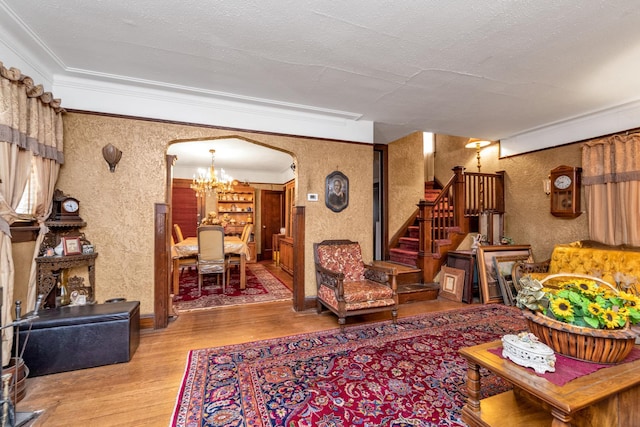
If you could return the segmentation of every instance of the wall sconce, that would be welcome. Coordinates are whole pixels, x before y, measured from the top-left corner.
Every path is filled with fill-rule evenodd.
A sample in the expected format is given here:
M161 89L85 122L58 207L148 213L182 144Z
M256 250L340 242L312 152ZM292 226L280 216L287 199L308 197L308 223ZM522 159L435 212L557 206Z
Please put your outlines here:
M481 170L481 157L480 152L481 148L485 147L491 144L491 141L474 138L470 138L468 142L464 147L467 148L476 149L476 153L478 172L482 171Z
M543 189L546 195L549 196L551 191L551 183L550 176L542 180L543 185Z
M109 166L110 172L115 172L115 169L122 156L122 151L116 148L116 147L109 143L102 148L103 157Z

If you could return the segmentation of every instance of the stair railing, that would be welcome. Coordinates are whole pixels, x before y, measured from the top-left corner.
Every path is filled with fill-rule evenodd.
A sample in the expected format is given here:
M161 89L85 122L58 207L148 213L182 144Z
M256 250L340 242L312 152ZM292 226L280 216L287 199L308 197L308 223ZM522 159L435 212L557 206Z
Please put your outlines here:
M504 171L499 171L494 174L469 172L464 173L464 178L465 182L464 187L464 212L467 217L478 216L483 212L490 211L500 213L504 213L505 209L504 196Z
M426 271L425 255L429 254L432 258L440 258L443 254L439 243L450 240L450 233L455 231L465 236L470 230L470 217L479 217L482 212L489 211L504 213L504 170L493 174L468 172L464 173L464 167L456 166L453 170L454 174L444 186L439 195L432 201L421 200L418 205L419 211L417 219L420 231L419 252L419 258L424 277L433 276L437 273L435 266Z

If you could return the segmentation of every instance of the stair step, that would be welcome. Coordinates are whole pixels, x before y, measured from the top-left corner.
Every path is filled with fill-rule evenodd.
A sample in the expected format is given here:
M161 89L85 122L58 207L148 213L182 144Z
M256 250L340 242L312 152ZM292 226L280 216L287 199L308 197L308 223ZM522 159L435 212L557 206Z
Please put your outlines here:
M424 199L431 202L435 201L440 194L440 190L434 189L426 189L424 195Z
M419 248L419 239L416 237L402 237L400 238L399 239L399 243L398 248L401 249L408 251L413 251L417 252Z
M390 251L390 255L391 261L411 266L416 266L417 259L418 253L417 251L413 251L396 248L392 248L388 251Z
M373 264L379 266L390 268L395 268L397 273L396 281L398 286L406 284L415 283L420 283L422 276L422 271L414 265L408 265L394 262L390 260L391 261L374 261Z
M439 289L439 285L435 283L421 284L423 283L407 283L409 284L398 285L398 298L400 305L408 302L419 301L433 300L437 299Z

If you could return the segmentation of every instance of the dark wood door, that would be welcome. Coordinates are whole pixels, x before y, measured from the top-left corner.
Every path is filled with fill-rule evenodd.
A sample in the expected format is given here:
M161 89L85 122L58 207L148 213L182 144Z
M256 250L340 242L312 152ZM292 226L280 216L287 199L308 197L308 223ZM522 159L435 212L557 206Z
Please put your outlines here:
M177 179L173 179L172 192L172 218L171 231L173 234L173 224L179 224L184 238L197 236L198 212L198 200L195 195L195 193L190 187L191 180L185 179ZM176 238L174 233L174 238Z
M261 233L261 259L272 259L272 236L279 233L281 227L284 227L284 191L261 190L261 224L262 228Z

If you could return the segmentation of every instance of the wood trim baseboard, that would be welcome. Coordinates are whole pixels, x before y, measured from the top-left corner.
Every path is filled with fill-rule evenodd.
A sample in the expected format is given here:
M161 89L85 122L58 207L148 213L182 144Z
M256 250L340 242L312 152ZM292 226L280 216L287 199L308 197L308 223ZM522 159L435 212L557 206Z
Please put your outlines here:
M155 329L155 316L153 315L145 315L140 317L140 329Z

